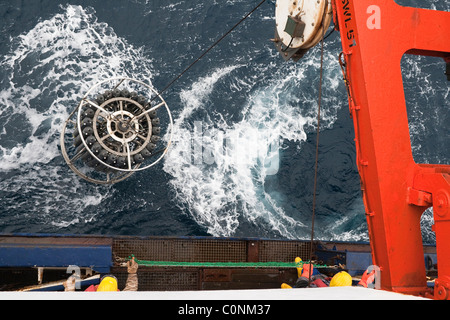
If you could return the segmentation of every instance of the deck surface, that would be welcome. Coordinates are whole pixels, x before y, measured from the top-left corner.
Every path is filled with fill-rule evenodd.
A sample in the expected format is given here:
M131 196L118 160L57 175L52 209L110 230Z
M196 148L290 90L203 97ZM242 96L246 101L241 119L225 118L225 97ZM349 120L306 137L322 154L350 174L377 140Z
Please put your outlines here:
M379 290L369 289L358 287L330 287L326 288L296 289L245 290L209 291L174 291L136 292L98 293L76 292L72 293L66 292L35 293L29 292L6 292L0 293L0 300L14 299L29 300L113 300L230 300L234 301L239 300L258 300L262 301L279 300L425 300L422 298Z

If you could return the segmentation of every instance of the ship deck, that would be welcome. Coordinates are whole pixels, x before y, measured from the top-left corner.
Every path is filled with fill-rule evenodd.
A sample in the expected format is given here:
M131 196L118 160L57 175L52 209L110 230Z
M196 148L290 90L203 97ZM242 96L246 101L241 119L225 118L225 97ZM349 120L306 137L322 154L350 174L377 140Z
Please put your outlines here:
M120 290L124 288L128 274L124 262L132 255L142 261L156 262L156 265L143 265L138 268L139 292L143 292L144 299L151 299L155 297L188 297L193 299L197 297L232 297L249 294L248 290L257 290L255 294L270 296L270 290L276 290L277 294L295 297L301 293L278 291L282 283L293 285L297 279L297 268L287 267L281 263L292 263L297 256L304 261L309 260L311 245L309 241L287 240L198 237L151 237L51 235L19 234L9 235L2 234L0 238L0 291L16 291L41 292L63 291L62 282L69 276L68 272L77 267L84 285L96 284L102 275L111 274L117 278ZM326 267L319 271L324 274L344 269L357 279L372 263L369 243L323 242L315 241L313 245L313 261ZM427 268L427 275L431 276L436 273L436 252L434 246L424 246L424 262ZM176 264L172 265L157 262L170 262ZM236 263L236 266L230 266L225 263ZM264 264L276 262L274 266ZM195 263L190 266L182 263Z
M191 291L173 291L129 292L106 292L101 293L67 292L4 292L0 293L1 300L97 300L153 300L176 301L182 307L181 301L211 301L258 301L263 304L266 301L275 301L279 300L283 301L328 300L425 300L429 300L425 298L380 290L361 288L363 287L329 287L325 288L282 289L240 290Z

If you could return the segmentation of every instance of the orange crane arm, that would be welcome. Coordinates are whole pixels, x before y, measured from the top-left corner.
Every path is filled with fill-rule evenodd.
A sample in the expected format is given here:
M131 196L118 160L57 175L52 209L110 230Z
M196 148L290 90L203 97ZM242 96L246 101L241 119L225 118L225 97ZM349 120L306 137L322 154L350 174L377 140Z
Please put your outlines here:
M334 25L340 32L343 50L342 59L343 70L348 88L350 110L355 127L358 168L360 173L374 263L381 268L381 289L410 294L431 296L427 286L420 223L421 214L432 205L434 212L438 268L438 278L435 285L434 297L438 299L450 299L450 165L418 165L413 159L400 62L404 54L410 54L443 57L447 65L450 60L450 12L445 12L399 6L392 0L332 0Z

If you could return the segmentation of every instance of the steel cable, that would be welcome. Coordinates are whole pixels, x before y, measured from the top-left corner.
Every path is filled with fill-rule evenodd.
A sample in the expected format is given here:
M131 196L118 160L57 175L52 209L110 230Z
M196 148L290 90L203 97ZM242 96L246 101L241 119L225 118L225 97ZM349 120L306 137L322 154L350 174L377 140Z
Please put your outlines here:
M195 60L183 71L168 84L164 89L159 92L157 96L153 98L150 102L151 102L159 96L160 96L166 91L177 81L189 70L198 62L210 51L217 45L232 32L243 22L254 12L267 0L262 0L260 3L249 12L237 23L229 30L214 43L206 50Z

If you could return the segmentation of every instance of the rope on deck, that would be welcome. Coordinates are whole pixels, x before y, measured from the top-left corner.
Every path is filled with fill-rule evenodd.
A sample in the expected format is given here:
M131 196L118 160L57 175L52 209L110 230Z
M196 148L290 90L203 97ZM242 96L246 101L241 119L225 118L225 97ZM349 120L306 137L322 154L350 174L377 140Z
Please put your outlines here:
M293 268L302 268L304 264L310 264L309 260L298 263L292 262L227 262L187 262L165 261L150 261L134 259L136 263L141 266L152 267L212 267L219 268L217 267L228 268ZM314 268L327 268L331 266L317 264L313 264ZM130 257L128 260L132 258Z

